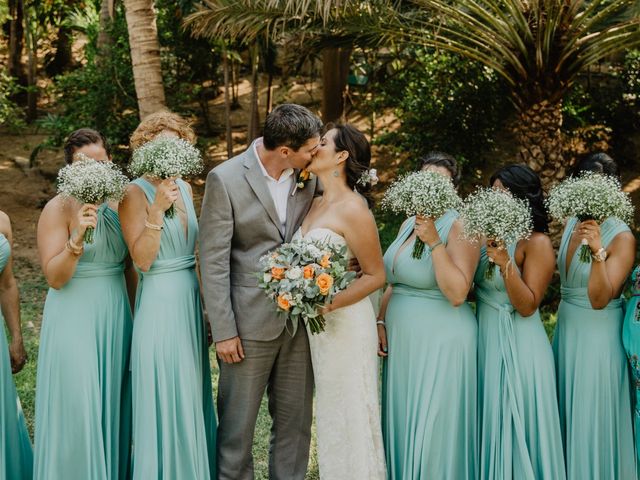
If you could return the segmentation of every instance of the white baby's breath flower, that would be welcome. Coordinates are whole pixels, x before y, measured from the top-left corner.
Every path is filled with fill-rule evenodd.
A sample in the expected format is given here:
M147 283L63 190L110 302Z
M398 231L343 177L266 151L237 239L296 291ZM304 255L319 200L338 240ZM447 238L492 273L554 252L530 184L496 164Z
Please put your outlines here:
M186 177L199 174L203 168L203 163L199 150L188 142L180 138L165 136L159 136L135 150L132 156L132 160L129 166L129 170L132 175L138 177L146 174L152 177L163 179L171 177Z
M296 266L297 267L293 267L286 272L286 277L291 280L297 280L301 278L303 273L302 269L301 268Z

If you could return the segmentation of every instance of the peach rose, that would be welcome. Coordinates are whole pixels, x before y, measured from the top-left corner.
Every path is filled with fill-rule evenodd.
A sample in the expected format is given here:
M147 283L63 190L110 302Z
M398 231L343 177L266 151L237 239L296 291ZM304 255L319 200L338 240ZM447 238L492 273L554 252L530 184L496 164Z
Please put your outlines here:
M277 280L281 280L284 278L285 274L285 269L280 267L272 267L271 272L272 277Z
M319 263L320 264L322 268L327 268L329 267L331 263L330 261L330 257L328 254L323 256Z
M278 307L283 310L285 311L289 311L291 305L290 302L287 297L283 294L279 296L278 295L277 301Z
M334 281L332 277L329 274L323 273L318 276L316 280L316 284L319 288L322 295L327 295L333 285Z
M314 277L315 271L313 267L314 266L308 265L304 267L303 272L303 277L306 279L311 279Z

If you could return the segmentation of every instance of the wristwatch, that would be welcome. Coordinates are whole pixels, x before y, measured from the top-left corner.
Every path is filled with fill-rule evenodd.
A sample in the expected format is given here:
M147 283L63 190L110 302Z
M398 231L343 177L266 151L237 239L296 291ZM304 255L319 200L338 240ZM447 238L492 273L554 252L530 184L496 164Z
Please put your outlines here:
M606 249L602 246L599 250L591 255L594 262L604 262L607 258L608 255Z

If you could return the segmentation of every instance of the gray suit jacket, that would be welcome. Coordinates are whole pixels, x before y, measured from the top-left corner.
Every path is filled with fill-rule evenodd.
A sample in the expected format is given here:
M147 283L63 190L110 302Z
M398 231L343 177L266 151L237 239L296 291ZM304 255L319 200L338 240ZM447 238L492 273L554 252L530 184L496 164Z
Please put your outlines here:
M200 231L199 244L203 297L211 324L214 341L218 342L239 335L242 339L265 341L276 339L284 330L286 317L277 313L276 306L257 285L257 275L260 257L284 243L289 242L310 208L317 186L317 180L314 176L302 189L296 189L295 181L288 200L287 211L286 231L280 231L280 223L276 209L252 146L251 147L244 152L213 169L208 175L200 219Z

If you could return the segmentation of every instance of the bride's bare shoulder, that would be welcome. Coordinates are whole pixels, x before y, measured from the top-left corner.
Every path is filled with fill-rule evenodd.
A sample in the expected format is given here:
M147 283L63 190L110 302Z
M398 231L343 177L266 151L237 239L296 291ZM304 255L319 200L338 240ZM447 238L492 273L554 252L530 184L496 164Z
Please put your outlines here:
M341 203L339 211L344 218L348 221L354 218L359 218L372 216L372 214L365 199L358 193L354 192L346 197Z

